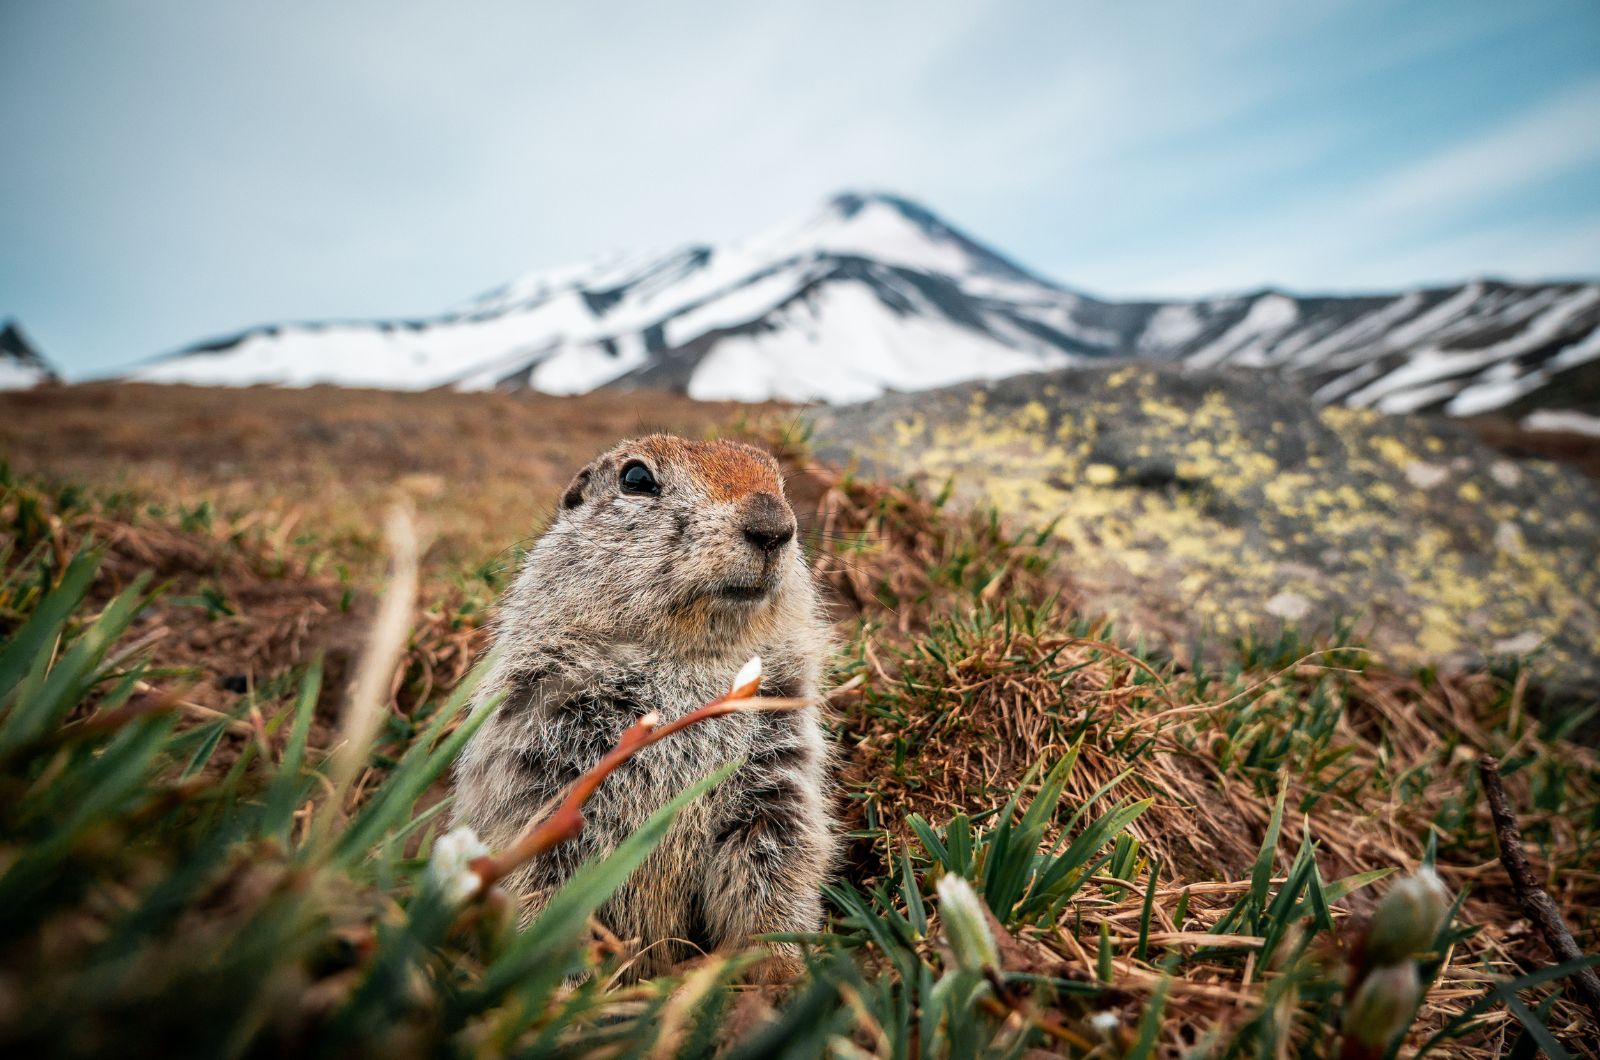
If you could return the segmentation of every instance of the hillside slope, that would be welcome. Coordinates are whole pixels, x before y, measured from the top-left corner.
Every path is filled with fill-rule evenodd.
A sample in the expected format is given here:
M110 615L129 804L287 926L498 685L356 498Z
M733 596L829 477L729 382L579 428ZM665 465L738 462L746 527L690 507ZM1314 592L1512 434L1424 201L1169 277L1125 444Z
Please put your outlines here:
M1540 461L1508 461L1451 423L1338 408L1314 408L1299 389L1236 370L1129 365L1078 368L985 386L971 384L819 413L815 434L823 460L851 461L897 482L915 476L967 503L993 505L1022 524L1047 525L1071 552L1070 567L1089 611L1106 613L1184 654L1200 641L1291 631L1327 636L1346 622L1390 663L1461 670L1531 654L1536 676L1587 702L1600 672L1600 579L1593 559L1600 550L1600 493L1577 472Z
M133 369L133 380L219 385L328 383L391 388L529 389L566 395L602 387L664 387L704 399L848 402L977 379L992 379L1112 356L1269 370L1301 380L1321 400L1389 412L1436 411L1468 416L1493 410L1600 415L1600 284L1476 281L1459 286L1360 296L1299 296L1272 290L1194 301L1107 301L1064 288L1009 261L913 202L888 194L838 194L811 215L737 244L615 256L522 277L447 314L410 320L272 324L207 342Z

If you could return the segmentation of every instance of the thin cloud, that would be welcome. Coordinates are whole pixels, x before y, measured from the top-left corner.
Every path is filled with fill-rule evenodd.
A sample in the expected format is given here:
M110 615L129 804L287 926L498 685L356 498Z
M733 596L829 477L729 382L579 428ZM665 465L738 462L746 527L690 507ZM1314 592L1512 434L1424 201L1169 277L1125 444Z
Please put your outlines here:
M1597 76L1534 106L1511 120L1381 180L1362 194L1358 213L1363 220L1377 220L1402 215L1441 214L1496 197L1511 194L1600 158L1600 80Z
M1489 270L1537 274L1600 266L1565 238L1594 208L1548 186L1599 176L1596 88L1600 9L1578 0L1461 1L1445 17L1372 0L1137 4L829 2L804 8L719 2L683 7L367 2L244 7L182 0L77 5L11 0L4 13L11 60L0 68L0 130L13 160L0 181L0 315L15 313L70 370L110 369L205 336L268 320L432 314L516 275L614 250L743 237L850 185L908 193L1035 270L1107 295L1194 293L1265 283L1320 288L1396 283Z
M1269 285L1315 285L1346 289L1436 281L1487 272L1535 278L1600 270L1600 240L1588 244L1570 237L1575 222L1581 232L1588 227L1580 217L1554 225L1476 225L1466 231L1441 234L1438 226L1465 211L1524 195L1553 178L1568 175L1600 159L1600 79L1594 77L1497 125L1423 158L1342 190L1339 196L1266 213L1231 233L1226 246L1178 268L1169 267L1147 281L1148 289L1194 295ZM1339 277L1332 285L1312 278L1333 268Z

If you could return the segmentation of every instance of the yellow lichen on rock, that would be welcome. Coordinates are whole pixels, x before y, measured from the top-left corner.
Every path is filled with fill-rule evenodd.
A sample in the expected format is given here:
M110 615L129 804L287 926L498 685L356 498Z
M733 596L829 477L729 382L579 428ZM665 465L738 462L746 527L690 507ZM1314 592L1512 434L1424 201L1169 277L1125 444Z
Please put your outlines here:
M1068 551L1069 568L1092 606L1098 595L1124 624L1177 639L1193 636L1198 615L1213 633L1228 634L1295 621L1323 626L1346 617L1397 663L1446 662L1485 656L1496 644L1541 642L1541 666L1592 666L1600 674L1600 565L1592 562L1600 535L1600 502L1550 465L1511 466L1465 437L1363 410L1315 407L1291 390L1241 385L1233 376L1128 365L1063 372L1048 383L1007 381L936 396L898 398L823 428L883 470L954 484L961 502L991 504L1019 523L1051 524Z

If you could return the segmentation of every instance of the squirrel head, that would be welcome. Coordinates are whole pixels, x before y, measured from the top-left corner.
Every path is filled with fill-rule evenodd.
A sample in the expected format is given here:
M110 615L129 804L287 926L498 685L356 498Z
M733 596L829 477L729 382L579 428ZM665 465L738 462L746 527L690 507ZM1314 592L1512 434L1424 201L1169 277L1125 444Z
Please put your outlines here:
M668 435L653 435L620 443L581 469L561 497L555 521L534 552L546 593L553 579L584 606L566 609L583 617L586 625L647 641L666 639L687 650L730 650L765 626L780 624L785 609L811 606L812 590L796 537L796 518L786 499L780 468L771 456L754 447L730 441L691 441Z

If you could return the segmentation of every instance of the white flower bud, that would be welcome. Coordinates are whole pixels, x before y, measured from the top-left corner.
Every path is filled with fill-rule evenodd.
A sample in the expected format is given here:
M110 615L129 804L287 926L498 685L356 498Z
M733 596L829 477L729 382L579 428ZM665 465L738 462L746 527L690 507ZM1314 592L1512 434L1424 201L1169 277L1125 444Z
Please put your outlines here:
M939 907L947 941L958 965L964 970L979 972L989 969L999 970L1000 964L996 942L991 930L982 900L965 878L946 873L938 882Z
M745 687L753 684L759 687L759 682L762 675L762 661L759 655L753 655L741 668L733 680L730 687L730 694L739 694ZM748 694L753 695L756 689L752 689Z
M488 854L489 850L470 826L461 825L437 839L432 848L426 873L427 883L437 890L452 904L460 904L472 896L481 887L482 879L470 866L471 861Z

